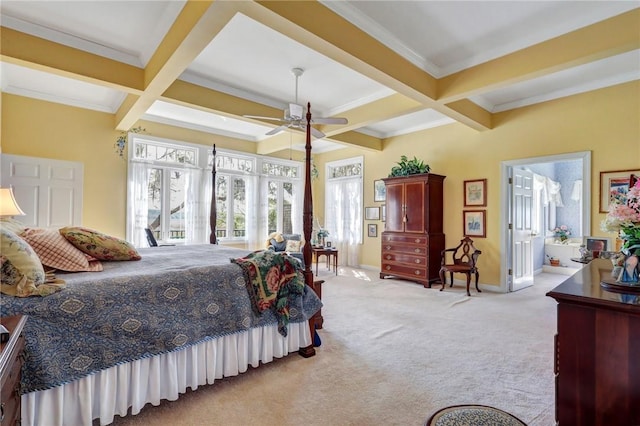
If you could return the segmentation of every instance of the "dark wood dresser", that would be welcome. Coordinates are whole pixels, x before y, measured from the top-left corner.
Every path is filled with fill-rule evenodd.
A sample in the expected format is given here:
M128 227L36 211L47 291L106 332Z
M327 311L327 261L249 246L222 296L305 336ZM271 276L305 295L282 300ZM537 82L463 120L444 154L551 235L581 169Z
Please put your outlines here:
M1 392L0 403L2 411L0 415L0 425L4 426L9 425L19 425L21 417L20 394L21 371L23 363L24 339L23 330L27 317L19 315L18 316L4 317L0 318L0 323L10 331L10 339L6 342L0 344L0 380Z
M386 200L386 210L385 229L382 235L380 278L392 276L422 283L426 288L439 278L438 272L440 267L441 253L445 244L445 236L443 232L443 188L444 176L429 173L405 177L385 178Z
M610 277L612 266L609 259L596 259L547 294L558 302L557 331L555 338L556 420L560 426L574 425L631 426L640 425L640 294L631 292L621 293L603 289L600 284L601 280Z

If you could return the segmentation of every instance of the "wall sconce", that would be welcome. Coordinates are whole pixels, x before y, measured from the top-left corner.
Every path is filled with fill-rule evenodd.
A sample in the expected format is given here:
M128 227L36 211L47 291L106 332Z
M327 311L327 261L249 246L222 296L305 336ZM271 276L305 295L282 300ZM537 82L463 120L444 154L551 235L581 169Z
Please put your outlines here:
M0 216L22 216L26 215L20 208L17 203L14 196L12 188L0 188Z

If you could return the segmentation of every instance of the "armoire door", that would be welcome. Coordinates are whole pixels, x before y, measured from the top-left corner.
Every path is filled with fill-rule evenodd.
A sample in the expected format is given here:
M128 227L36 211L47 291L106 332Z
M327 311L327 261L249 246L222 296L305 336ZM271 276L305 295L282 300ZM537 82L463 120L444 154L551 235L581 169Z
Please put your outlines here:
M404 232L404 185L401 183L386 184L386 214L385 231L394 232Z
M411 233L425 233L425 223L424 225L426 203L425 205L425 180L417 180L419 181L407 182L404 185L404 207L405 213L404 232Z

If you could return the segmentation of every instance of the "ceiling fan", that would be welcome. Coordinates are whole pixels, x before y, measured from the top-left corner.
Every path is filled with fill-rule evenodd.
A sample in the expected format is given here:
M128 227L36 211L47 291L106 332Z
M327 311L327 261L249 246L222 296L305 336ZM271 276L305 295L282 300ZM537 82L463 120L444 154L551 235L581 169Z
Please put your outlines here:
M284 110L284 117L280 118L249 115L243 115L244 117L249 118L277 121L285 123L277 127L266 133L266 135L273 135L288 128L299 129L297 130L306 131L306 121L304 107L298 103L298 79L304 73L304 69L295 67L291 70L295 78L295 103L289 103L289 107ZM347 118L337 117L331 117L327 118L317 117L312 117L311 124L348 124ZM316 138L322 138L327 135L311 126L311 134Z

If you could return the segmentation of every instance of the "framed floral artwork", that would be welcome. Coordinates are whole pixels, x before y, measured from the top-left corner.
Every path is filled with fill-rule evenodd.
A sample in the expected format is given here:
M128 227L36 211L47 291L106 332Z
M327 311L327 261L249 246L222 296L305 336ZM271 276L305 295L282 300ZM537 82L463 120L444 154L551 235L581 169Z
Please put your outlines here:
M463 211L463 224L464 236L473 237L477 237L486 238L486 212L483 210L474 210L472 211Z
M369 224L367 230L368 228L368 237L377 237L377 225L375 224Z
M600 172L600 207L599 212L604 213L609 212L609 205L615 202L623 204L626 203L626 195L631 185L640 175L640 170L625 170Z
M464 180L464 207L477 206L487 206L487 192L486 187L487 183L487 179L480 179L476 180Z

